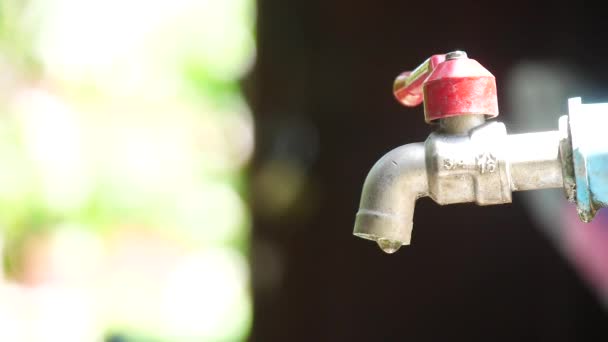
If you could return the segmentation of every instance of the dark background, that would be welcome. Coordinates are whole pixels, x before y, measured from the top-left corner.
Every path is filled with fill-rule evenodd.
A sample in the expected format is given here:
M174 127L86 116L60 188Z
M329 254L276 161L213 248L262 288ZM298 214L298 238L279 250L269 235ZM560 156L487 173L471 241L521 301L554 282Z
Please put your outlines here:
M539 228L534 225L516 193L512 204L480 208L472 204L440 207L427 198L417 202L412 244L393 255L383 254L374 243L351 236L363 180L373 163L389 150L401 144L424 140L431 130L423 121L422 108L406 109L393 100L390 86L398 73L416 66L432 54L462 49L497 76L502 121L509 123L509 109L501 93L501 80L517 61L558 58L574 64L592 76L591 84L608 84L604 12L589 5L555 1L533 4L527 1L474 2L322 0L295 1L277 0L258 0L258 56L254 74L244 83L256 118L258 151L252 170L253 181L269 161L284 160L298 167L304 186L288 209L269 215L255 205L266 195L255 186L251 197L254 217L252 250L255 308L252 341L582 341L608 339L608 318L597 298ZM279 173L272 186L286 186Z

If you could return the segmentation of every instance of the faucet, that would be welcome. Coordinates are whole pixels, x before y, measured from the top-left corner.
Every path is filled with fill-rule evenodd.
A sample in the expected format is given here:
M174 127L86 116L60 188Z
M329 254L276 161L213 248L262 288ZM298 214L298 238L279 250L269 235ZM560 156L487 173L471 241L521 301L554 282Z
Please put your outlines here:
M481 206L508 203L512 202L512 192L563 187L565 197L576 204L578 214L583 222L590 222L600 208L608 206L608 141L604 133L608 124L608 103L582 104L581 98L572 98L568 100L569 113L559 118L558 129L552 131L509 135L503 122L490 121L498 115L497 91L495 77L477 61L470 59L464 51L454 51L446 54L433 55L411 72L402 73L395 81L393 91L397 100L405 106L412 107L424 103L425 121L437 127L424 142L407 144L396 148L384 155L371 169L365 180L353 233L358 237L375 241L383 251L390 254L411 243L415 204L419 198L428 196L440 205L474 202Z

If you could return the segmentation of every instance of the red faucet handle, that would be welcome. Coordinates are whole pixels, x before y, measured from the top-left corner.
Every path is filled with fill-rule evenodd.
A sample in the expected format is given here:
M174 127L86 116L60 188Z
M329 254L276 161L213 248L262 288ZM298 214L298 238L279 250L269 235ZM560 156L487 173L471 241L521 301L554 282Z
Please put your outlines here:
M491 118L498 116L498 110L495 78L491 73L475 60L468 58L464 51L455 51L444 55L433 55L423 63L411 72L402 73L395 81L393 91L395 96L399 102L408 107L416 106L424 101L424 110L426 122L430 123L439 119L462 115L481 114Z
M394 95L399 102L405 106L412 107L419 105L423 102L423 83L428 77L437 65L445 61L445 54L438 54L432 56L426 60L414 70L401 73L394 82L393 91Z

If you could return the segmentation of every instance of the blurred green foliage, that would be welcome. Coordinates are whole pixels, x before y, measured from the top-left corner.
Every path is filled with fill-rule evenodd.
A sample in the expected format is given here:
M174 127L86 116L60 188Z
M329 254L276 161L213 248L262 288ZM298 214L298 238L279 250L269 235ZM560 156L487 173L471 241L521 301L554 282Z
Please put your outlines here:
M255 55L254 25L256 8L253 0L100 1L94 0L2 0L0 4L0 174L0 230L4 239L5 272L17 279L27 266L24 248L31 236L47 235L68 226L89 231L103 239L126 227L137 226L182 241L195 250L226 248L245 258L250 220L245 202L246 190L245 166L253 150L253 120L238 84L253 63ZM245 338L251 317L249 296L236 295L243 302L216 325L191 334L194 339L229 340ZM175 340L174 330L152 325L140 326L135 319L131 322L110 322L128 330Z

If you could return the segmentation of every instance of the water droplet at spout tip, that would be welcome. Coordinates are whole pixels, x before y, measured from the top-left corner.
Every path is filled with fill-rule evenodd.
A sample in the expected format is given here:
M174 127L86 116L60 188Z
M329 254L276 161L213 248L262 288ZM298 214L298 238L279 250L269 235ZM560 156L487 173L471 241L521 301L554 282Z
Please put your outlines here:
M396 252L402 246L401 242L387 239L383 238L377 239L377 243L381 250L388 254L392 254Z

